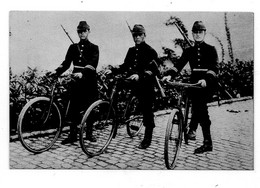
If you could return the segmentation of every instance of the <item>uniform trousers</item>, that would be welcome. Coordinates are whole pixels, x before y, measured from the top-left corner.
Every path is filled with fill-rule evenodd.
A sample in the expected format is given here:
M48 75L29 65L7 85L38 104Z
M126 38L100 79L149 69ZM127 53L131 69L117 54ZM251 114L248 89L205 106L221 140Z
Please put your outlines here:
M204 139L204 143L212 144L212 142L210 130L211 123L210 118L208 112L208 108L207 104L209 97L209 92L204 88L200 89L193 89L189 91L190 99L191 97L192 109L192 115L189 127L190 129L191 130L196 131L199 123L201 127Z

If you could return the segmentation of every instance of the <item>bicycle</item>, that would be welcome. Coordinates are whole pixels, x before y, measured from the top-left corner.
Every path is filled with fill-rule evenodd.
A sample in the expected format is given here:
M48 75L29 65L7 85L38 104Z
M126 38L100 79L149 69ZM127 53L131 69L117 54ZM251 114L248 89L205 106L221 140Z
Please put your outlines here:
M118 89L119 85L123 83L123 78L119 77L115 77L112 84L112 89L109 96L109 90L104 81L100 82L104 85L106 92L104 99L100 99L94 102L88 109L84 115L81 122L80 134L80 144L82 149L87 155L91 157L99 155L104 152L110 143L112 139L116 137L117 129L126 125L128 135L131 137L136 137L141 130L143 126L143 117L139 109L140 106L137 98L131 94L127 93L128 98L126 105L122 107L123 111L123 116L119 119L118 113L118 109L117 107L118 103L116 94L118 94ZM93 135L96 138L96 142L89 141L87 137L89 133Z
M188 125L189 117L191 106L189 96L186 92L188 88L197 88L197 89L201 88L200 84L196 83L194 84L178 82L166 82L172 86L181 88L179 93L178 91L178 98L177 105L174 106L169 116L167 124L165 137L164 152L165 166L166 164L167 169L174 169L176 165L176 163L181 146L183 138L183 134L184 136L184 140L186 144L188 144L188 140L187 136L188 130Z
M61 133L63 126L66 130L69 129L62 125L66 120L70 104L70 100L68 100L65 106L63 116L60 109L62 106L60 102L60 98L56 98L57 93L61 94L65 88L60 87L58 78L56 78L51 88L49 96L39 96L32 99L28 101L22 109L20 113L18 118L17 125L18 137L20 141L24 148L33 153L37 154L46 151L52 147L59 137ZM49 83L52 83L52 80L46 77ZM75 79L71 75L70 80ZM64 93L68 93L67 91Z

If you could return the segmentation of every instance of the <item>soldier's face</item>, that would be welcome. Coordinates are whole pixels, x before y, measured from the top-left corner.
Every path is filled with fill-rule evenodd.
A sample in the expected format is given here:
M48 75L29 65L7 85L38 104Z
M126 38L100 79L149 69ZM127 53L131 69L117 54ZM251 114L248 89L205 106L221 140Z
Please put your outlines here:
M86 40L88 38L89 30L78 30L77 33L78 31L78 35L81 40Z
M145 41L145 34L143 33L135 33L134 35L133 33L134 41L136 44L139 44Z
M193 37L196 42L200 42L204 41L204 40L206 33L206 32L202 30L200 31L193 31L192 33Z

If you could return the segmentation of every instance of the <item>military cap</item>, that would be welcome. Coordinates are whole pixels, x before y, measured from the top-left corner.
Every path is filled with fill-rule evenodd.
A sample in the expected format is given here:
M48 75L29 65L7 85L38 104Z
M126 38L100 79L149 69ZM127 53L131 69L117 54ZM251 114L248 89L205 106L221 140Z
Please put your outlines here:
M90 28L90 27L87 23L86 21L80 21L78 26L77 27L78 32L80 30L89 30Z
M132 33L145 33L145 29L144 29L143 25L139 24L135 24L132 30Z
M203 22L201 21L195 21L192 28L192 31L203 31L201 30L206 31L206 28Z

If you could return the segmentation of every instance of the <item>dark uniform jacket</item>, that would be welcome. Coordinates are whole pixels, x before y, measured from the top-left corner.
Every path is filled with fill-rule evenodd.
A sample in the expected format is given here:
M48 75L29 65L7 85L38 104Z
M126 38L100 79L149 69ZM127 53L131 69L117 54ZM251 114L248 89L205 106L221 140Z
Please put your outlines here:
M73 121L80 121L79 112L80 110L84 110L93 102L98 93L97 88L96 68L98 64L99 56L99 49L97 45L93 44L87 40L81 40L78 44L74 44L70 45L64 60L60 66L56 70L57 74L59 75L66 71L71 65L73 62L73 73L81 72L84 76L80 79L78 79L74 82L71 82L71 89L70 94L71 98L71 105L69 113L70 117L76 120Z
M191 69L192 72L191 77L191 81L194 83L198 82L199 80L204 79L206 80L207 85L211 85L212 84L216 81L217 73L218 56L215 47L205 43L206 42L202 42L201 44L185 49L181 57L178 62L175 66L175 68L173 68L175 72L180 72L185 65L189 62Z
M151 71L153 76L159 75L159 71L157 67L154 63L153 60L155 61L155 64L158 60L158 56L156 51L146 43L142 41L142 43L133 47L129 48L123 64L119 67L120 72L127 72L128 77L129 76L133 74L138 74L141 80L147 75L146 71Z
M73 73L79 72L83 72L83 77L89 76L87 75L92 72L96 73L96 68L98 64L99 56L99 50L98 46L94 44L87 40L82 40L77 44L71 44L67 52L65 59L62 63L56 70L59 75L66 71L70 66L73 61L74 68L73 69Z

